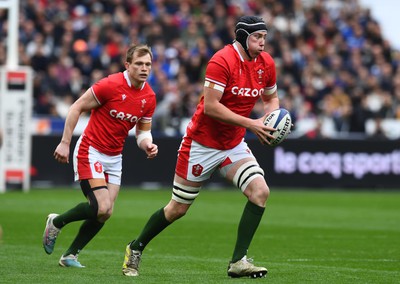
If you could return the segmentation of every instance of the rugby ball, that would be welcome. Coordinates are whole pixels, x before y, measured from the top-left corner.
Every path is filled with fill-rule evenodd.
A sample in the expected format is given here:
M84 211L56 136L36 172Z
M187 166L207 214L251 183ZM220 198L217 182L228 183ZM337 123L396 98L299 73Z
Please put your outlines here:
M284 141L287 137L289 135L292 124L292 120L290 114L287 110L283 108L280 108L273 111L266 117L264 121L264 125L272 127L276 129L276 131L272 131L269 133L275 137L273 139L269 138L266 139L270 142L270 146L275 146L279 144Z

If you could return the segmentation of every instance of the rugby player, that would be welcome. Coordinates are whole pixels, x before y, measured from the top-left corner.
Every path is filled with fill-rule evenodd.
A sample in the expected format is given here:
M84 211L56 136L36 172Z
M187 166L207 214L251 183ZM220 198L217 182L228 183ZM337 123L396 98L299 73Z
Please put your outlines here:
M257 101L262 100L266 115L280 106L277 91L275 63L271 56L264 51L267 33L267 28L263 19L255 16L242 16L235 25L235 41L218 51L210 60L206 68L204 88L204 93L188 126L179 148L173 184L172 197L168 204L154 213L150 218L138 237L127 245L122 270L125 276L137 276L142 253L148 243L174 221L185 215L199 193L203 183L217 170L229 181L239 188L247 199L238 228L236 244L227 271L229 277L250 277L255 278L264 277L267 273L267 268L255 266L247 256L248 249L262 218L270 191L264 177L264 172L244 140L246 129L256 135L261 143L268 144L267 137L272 138L270 132L276 130L263 124L264 117L251 120L250 115Z
M157 157L158 147L153 141L151 132L152 118L156 105L155 93L146 81L151 71L153 54L147 45L133 45L127 50L125 65L126 71L113 74L100 80L92 86L71 106L66 119L62 138L54 153L54 158L61 163L69 163L70 146L72 135L81 114L91 110L89 122L83 133L77 141L73 155L73 161L75 181L80 181L80 187L87 201L80 203L73 208L61 214L52 213L48 215L43 236L43 246L46 253L51 254L54 249L56 239L63 227L72 222L84 220L73 242L60 258L59 265L65 267L84 267L78 260L78 255L81 251L101 229L106 221L111 217L114 204L120 188L122 169L122 150L129 131L136 126L136 141L139 148L143 150L150 159Z

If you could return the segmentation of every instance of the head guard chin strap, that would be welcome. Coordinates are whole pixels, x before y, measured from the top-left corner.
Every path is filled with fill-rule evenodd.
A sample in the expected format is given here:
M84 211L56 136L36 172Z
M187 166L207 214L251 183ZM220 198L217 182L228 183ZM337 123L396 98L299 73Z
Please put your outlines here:
M263 31L267 32L267 28L265 23L262 18L254 16L242 16L244 17L240 17L236 25L235 30L236 39L235 40L240 43L243 48L248 56L251 58L251 57L248 50L248 39L251 34L256 32Z

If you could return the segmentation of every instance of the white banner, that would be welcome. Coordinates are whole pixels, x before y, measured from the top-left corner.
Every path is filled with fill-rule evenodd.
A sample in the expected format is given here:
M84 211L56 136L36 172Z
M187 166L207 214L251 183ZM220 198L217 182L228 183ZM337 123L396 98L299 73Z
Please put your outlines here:
M20 66L15 68L0 67L0 130L2 134L2 145L0 149L0 192L5 192L7 188L21 188L25 191L29 191L30 183L31 143L31 128L30 130L32 111L32 68Z

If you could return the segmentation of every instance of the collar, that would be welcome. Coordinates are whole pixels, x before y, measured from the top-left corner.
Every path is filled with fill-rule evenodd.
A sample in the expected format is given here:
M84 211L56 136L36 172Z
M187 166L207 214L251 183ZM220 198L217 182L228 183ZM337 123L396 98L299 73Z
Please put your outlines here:
M127 83L130 88L134 87L131 82L129 77L128 72L126 69L123 73L123 75ZM145 86L146 82L144 82L141 87L140 90L143 90L144 86Z
M241 61L243 62L245 61L243 57L240 52L238 45L239 45L241 44L236 41L232 44L234 48L235 49L239 56ZM252 61L256 62L257 60L257 58L253 58L250 62Z

